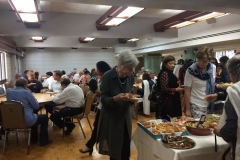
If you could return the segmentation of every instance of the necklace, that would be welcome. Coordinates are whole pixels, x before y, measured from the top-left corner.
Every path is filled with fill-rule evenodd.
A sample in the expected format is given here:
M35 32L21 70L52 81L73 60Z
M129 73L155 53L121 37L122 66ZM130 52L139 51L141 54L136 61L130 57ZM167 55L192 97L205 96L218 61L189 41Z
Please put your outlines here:
M117 66L116 70L118 74L118 79L121 85L124 85L126 81L125 76L123 82L120 80L119 75L118 68Z

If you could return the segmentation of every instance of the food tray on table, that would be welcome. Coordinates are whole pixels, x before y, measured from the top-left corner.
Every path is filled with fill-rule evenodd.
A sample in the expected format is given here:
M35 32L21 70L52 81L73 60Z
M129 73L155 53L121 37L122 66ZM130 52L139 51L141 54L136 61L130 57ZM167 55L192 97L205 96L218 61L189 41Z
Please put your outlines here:
M190 149L194 147L195 147L196 144L195 141L190 138L182 136L172 136L166 135L161 139L163 140L161 140L166 147L176 149Z
M170 135L183 136L188 134L185 127L179 125L168 121L164 119L156 119L158 120L154 120L142 121L137 123L140 128L141 128L149 135L154 139L159 139L163 138L164 135Z
M221 116L220 114L206 114L206 120L204 121L208 121L213 122L218 124Z
M186 123L184 122L195 120L191 117L182 116L178 117L172 117L170 118L171 122L181 125L184 125Z

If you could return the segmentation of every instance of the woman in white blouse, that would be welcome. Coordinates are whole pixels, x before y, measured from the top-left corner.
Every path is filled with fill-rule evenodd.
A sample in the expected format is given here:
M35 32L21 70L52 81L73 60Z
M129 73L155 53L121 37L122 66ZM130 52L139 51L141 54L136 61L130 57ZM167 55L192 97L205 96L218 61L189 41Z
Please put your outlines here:
M196 53L197 62L193 63L187 70L185 75L184 82L185 89L184 98L186 110L186 116L190 116L194 118L200 118L203 112L206 112L209 105L209 101L204 100L205 95L214 93L214 84L215 80L216 68L213 64L209 62L213 57L213 51L211 48L207 47L200 47L198 51Z

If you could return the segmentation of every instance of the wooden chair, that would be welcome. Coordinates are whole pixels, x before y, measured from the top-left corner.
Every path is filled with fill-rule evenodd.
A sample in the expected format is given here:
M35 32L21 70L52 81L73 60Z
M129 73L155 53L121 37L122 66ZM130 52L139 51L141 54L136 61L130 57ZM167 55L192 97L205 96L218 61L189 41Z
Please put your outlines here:
M29 153L30 144L31 134L31 128L28 128L26 125L24 117L24 110L23 106L21 102L13 101L8 101L0 103L0 108L2 120L2 124L4 129L5 129L5 137L3 147L3 154L5 154L6 144L8 132L9 133L13 131L16 131L17 142L18 144L18 129L23 129L23 131L28 131L28 143L27 156Z
M133 94L137 94L138 87L137 86L133 86Z
M5 89L6 91L8 88L12 88L16 87L8 82L6 82L4 83Z
M65 117L63 121L64 121L64 125L65 127L65 123L78 123L81 129L85 139L86 139L85 132L83 130L80 120L85 117L87 120L89 124L91 130L92 132L92 127L88 118L89 112L90 114L92 104L95 98L95 95L91 92L89 93L88 93L85 101L85 105L83 113L73 116L69 116ZM65 120L66 118L77 119L77 122L72 121L70 122L66 122ZM63 138L64 136L64 126L63 128Z

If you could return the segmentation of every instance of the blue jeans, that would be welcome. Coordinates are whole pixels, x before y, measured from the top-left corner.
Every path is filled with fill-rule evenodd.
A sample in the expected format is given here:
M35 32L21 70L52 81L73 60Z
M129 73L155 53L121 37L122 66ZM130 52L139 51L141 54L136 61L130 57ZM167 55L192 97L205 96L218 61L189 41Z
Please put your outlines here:
M38 118L34 125L32 126L31 127L31 140L33 141L37 141L38 139L38 134L37 127L40 123L41 126L40 129L41 127L40 134L40 145L44 145L48 143L49 139L48 138L48 119L47 115L38 115L37 114Z

